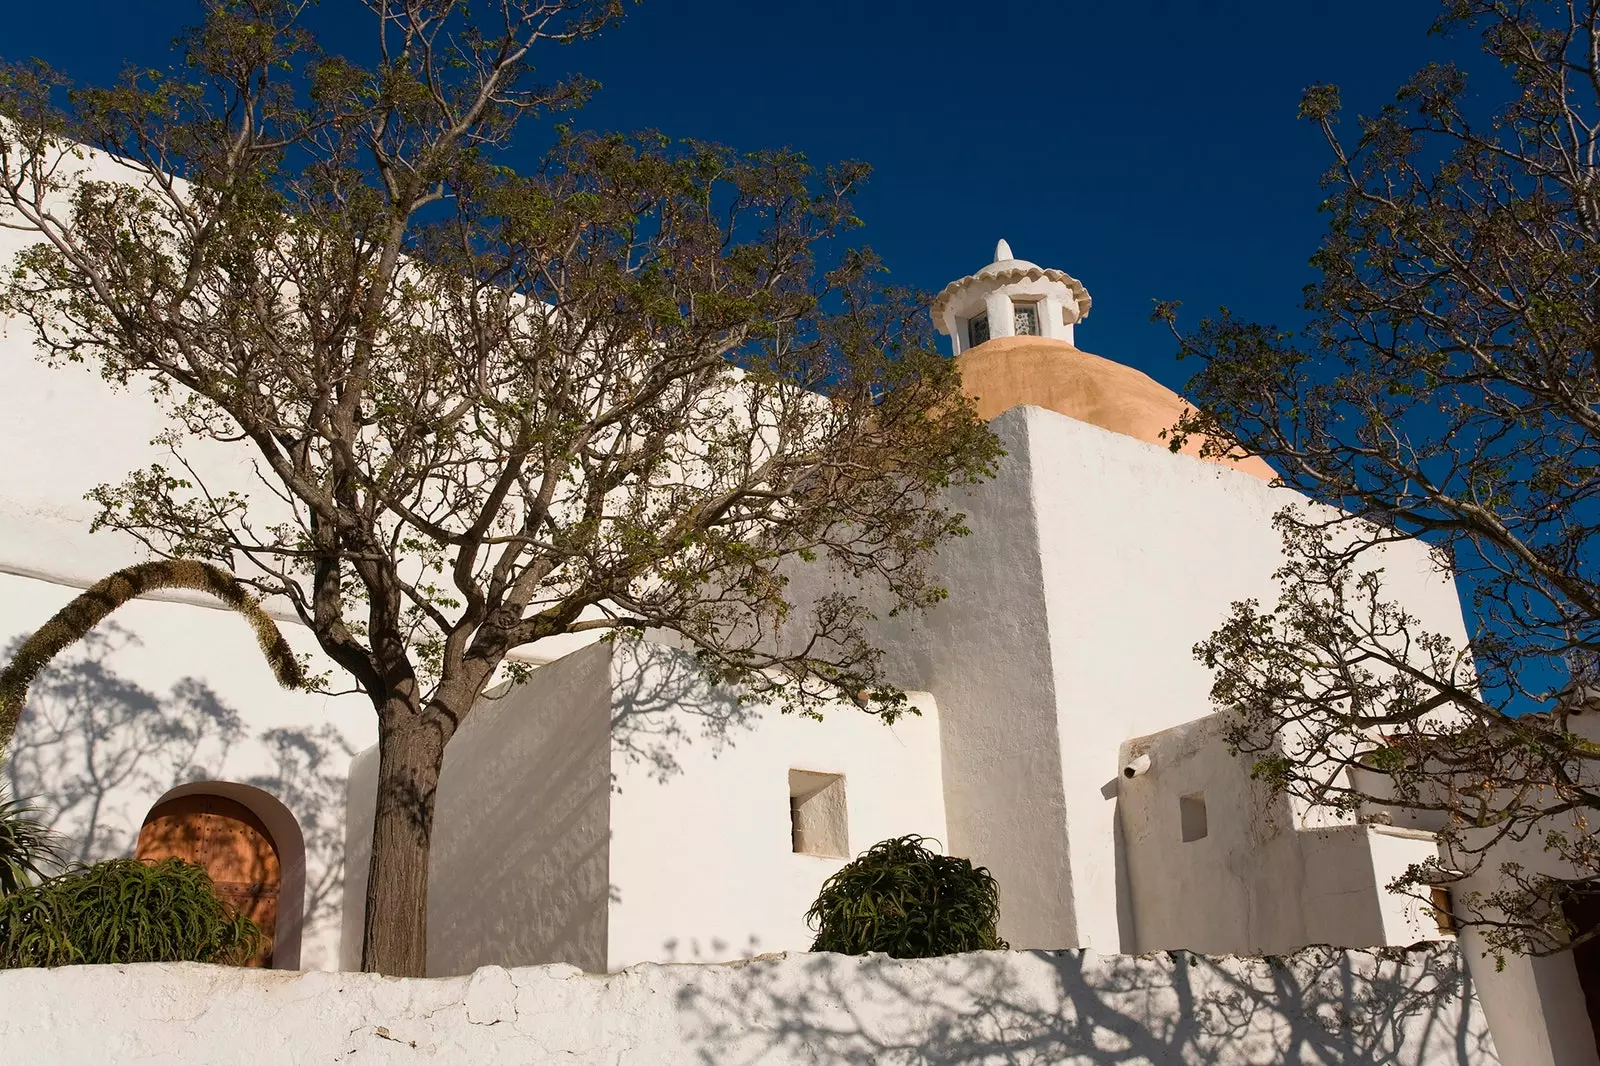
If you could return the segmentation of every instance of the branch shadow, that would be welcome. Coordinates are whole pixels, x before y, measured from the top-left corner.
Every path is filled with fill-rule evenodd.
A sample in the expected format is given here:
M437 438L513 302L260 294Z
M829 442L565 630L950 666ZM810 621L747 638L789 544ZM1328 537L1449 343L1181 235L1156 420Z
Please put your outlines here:
M145 812L128 805L183 783L217 777L230 751L245 733L240 716L205 683L190 676L177 681L166 694L157 694L120 675L110 663L117 653L138 645L138 638L114 622L103 623L38 675L31 687L5 768L13 793L42 805L52 815L52 828L64 838L70 859L90 863L131 853ZM1 652L8 660L22 643L18 638Z
M1209 957L1177 952L1138 956L1099 956L1089 951L977 953L907 964L879 956L802 955L751 960L732 982L702 981L679 994L680 1022L705 1063L721 1066L775 1060L911 1064L1072 1064L1078 1066L1189 1066L1217 1063L1341 1066L1488 1066L1499 1062L1458 951L1450 944L1429 944L1410 949L1360 951L1315 947L1280 958Z
M646 764L651 780L664 781L684 771L674 752L694 743L709 744L715 753L735 744L738 733L752 731L759 723L760 710L742 702L735 690L712 683L701 664L690 653L650 640L618 638L613 649L614 689L610 728L613 753L630 764Z
M337 920L344 851L342 820L345 768L353 750L333 725L273 728L251 736L241 715L203 680L189 675L175 681L166 692L156 692L117 672L116 656L137 649L140 639L115 621L105 621L61 655L35 679L2 769L14 794L44 808L49 826L63 839L68 860L90 863L133 854L148 807L172 788L196 781L236 779L277 796L297 817L306 847L305 929ZM227 766L246 744L256 746L268 769L250 776L233 777ZM8 660L24 638L18 637L0 651Z

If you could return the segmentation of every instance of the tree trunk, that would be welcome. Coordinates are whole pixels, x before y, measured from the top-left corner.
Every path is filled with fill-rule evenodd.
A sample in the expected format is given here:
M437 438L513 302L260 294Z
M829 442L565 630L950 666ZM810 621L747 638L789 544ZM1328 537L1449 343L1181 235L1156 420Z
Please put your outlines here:
M426 976L426 953L428 878L435 799L446 739L441 723L411 716L398 728L380 727L380 750L376 808L365 905L362 971L405 977Z

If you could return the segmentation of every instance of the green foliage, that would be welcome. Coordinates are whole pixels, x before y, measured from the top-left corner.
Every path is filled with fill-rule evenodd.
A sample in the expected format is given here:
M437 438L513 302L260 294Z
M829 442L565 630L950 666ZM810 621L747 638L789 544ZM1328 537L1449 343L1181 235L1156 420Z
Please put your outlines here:
M1316 808L1417 817L1437 827L1438 859L1413 865L1389 886L1427 904L1436 888L1455 884L1452 919L1479 932L1492 952L1549 954L1600 932L1599 925L1576 929L1565 905L1600 892L1600 747L1579 723L1600 709L1600 356L1600 225L1593 161L1600 150L1600 4L1443 0L1434 28L1466 54L1422 66L1383 108L1348 113L1332 85L1309 87L1299 111L1324 137L1331 155L1321 194L1325 229L1293 331L1220 311L1180 330L1170 300L1154 309L1176 331L1180 356L1200 362L1174 442L1204 437L1203 456L1236 446L1271 463L1285 486L1321 506L1286 506L1275 519L1283 545L1276 600L1241 599L1194 653L1215 677L1210 697L1227 724L1228 746L1254 762L1259 780ZM1408 574L1426 554L1464 599L1465 627ZM1521 842L1543 855L1526 866L1506 861L1505 845Z
M35 878L43 878L45 867L61 864L61 855L58 840L53 832L37 818L38 808L10 796L5 786L0 783L0 898L22 890Z
M291 603L326 655L371 698L389 759L379 783L363 968L399 976L425 974L427 831L445 747L514 648L568 632L667 630L742 694L804 712L848 700L889 720L908 708L883 678L873 614L931 607L945 597L928 557L966 529L947 489L988 479L1002 452L937 345L924 297L889 284L881 262L853 239L864 164L815 165L791 150L740 152L712 144L544 128L523 169L506 168L520 124L582 103L588 81L545 82L545 49L594 35L621 15L621 0L368 4L384 52L364 63L327 54L297 0L217 1L176 45L182 57L159 76L131 68L117 85L72 87L41 64L0 63L0 214L31 236L0 272L0 309L27 323L36 353L49 364L83 363L150 396L166 423L158 441L173 457L93 490L98 526L128 532L161 556L224 566L249 558L251 593ZM827 563L835 590L818 599L789 575L802 552ZM255 457L227 470L192 458L218 446ZM0 735L21 695L0 678ZM112 171L79 166L85 146L120 160Z
M242 964L260 949L263 934L251 919L235 913L214 893L211 880L203 868L173 858L152 864L133 859L118 859L87 866L75 865L59 876L0 899L0 968L171 961Z
M811 950L855 955L881 951L895 958L924 958L969 951L1007 949L1007 943L998 936L999 894L997 882L985 867L975 867L966 859L939 855L924 846L925 838L913 835L882 841L844 867L826 882L807 915L807 922L818 932Z

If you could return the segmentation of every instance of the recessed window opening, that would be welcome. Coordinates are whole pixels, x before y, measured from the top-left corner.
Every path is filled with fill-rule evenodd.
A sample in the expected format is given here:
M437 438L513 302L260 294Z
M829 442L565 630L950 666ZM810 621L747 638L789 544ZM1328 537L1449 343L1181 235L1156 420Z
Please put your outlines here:
M793 853L834 858L848 858L848 818L843 775L791 769L789 773L789 797L792 847Z
M984 313L973 317L968 324L968 348L976 347L990 339L990 331L988 315Z
M1207 809L1203 793L1194 793L1180 797L1179 802L1181 837L1184 842L1192 842L1206 837L1208 833Z
M1453 914L1453 900L1451 890L1445 886L1432 886L1430 890L1431 904L1430 909L1438 931L1442 935L1456 935L1457 929Z
M1036 336L1040 334L1038 309L1036 303L1017 303L1013 305L1014 326L1013 331L1015 336Z

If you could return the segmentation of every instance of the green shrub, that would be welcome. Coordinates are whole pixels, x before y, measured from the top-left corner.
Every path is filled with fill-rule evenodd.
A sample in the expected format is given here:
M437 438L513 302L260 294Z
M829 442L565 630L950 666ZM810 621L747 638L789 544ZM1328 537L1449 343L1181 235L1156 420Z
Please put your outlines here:
M214 894L210 877L203 868L174 858L152 864L132 859L118 859L87 866L75 865L60 875L0 899L0 968L165 961L196 961L240 965L252 957L261 947L262 933L252 920L235 913Z
M985 867L974 868L968 860L936 854L924 846L926 837L907 836L880 842L828 879L806 919L817 934L811 950L854 954L883 952L897 958L925 958L968 951L1007 949L996 930L999 913L998 885Z
M0 784L0 897L20 891L35 880L43 878L46 867L60 867L62 860L58 838L38 817L38 809L10 796L5 786Z

